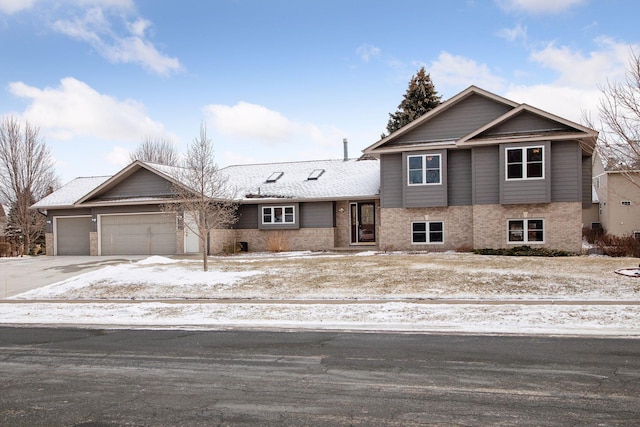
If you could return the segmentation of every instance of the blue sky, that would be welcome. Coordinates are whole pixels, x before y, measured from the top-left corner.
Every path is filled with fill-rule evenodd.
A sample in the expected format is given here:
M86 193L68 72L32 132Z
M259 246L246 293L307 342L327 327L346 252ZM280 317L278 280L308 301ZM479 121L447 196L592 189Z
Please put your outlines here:
M410 79L422 65L430 73L437 91L446 99L472 85L580 122L582 110L593 111L599 99L599 85L623 78L631 47L640 53L640 2L633 0L451 0L443 1L305 0L0 0L0 115L11 114L36 125L52 151L62 183L75 177L113 174L128 163L128 155L144 137L171 137L180 153L199 133L200 123L205 122L216 149L218 165L341 158L343 138L348 138L352 158L377 140L386 127L389 112L395 112Z

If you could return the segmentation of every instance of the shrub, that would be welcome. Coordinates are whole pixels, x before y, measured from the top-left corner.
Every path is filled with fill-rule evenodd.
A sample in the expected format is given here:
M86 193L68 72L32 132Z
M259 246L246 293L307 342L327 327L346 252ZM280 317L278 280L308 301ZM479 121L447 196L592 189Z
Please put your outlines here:
M1 243L0 244L0 257L8 257L10 254L11 246L9 243L3 242Z
M594 242L595 245L602 254L613 257L640 257L640 240L632 235L618 236L605 233L599 236Z
M529 256L552 257L557 257L570 256L575 255L569 252L560 250L541 248L533 248L529 246L516 246L518 247L495 249L488 248L484 249L479 249L472 251L476 254L485 255L520 256Z

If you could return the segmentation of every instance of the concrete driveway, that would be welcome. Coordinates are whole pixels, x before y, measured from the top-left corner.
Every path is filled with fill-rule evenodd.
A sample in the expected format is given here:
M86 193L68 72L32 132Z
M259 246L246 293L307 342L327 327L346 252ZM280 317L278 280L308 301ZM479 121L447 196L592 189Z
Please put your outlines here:
M0 258L0 299L7 298L37 288L58 282L77 275L102 268L109 265L114 265L127 262L133 262L149 257L145 256L128 256L45 256L14 258Z

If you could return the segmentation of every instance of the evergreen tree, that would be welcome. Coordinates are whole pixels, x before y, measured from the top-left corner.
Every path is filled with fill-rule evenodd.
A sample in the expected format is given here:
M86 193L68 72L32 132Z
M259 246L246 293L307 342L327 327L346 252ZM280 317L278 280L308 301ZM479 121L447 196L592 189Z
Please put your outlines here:
M398 110L394 113L389 114L390 118L387 127L387 132L390 134L418 118L439 105L441 102L441 97L437 92L431 80L430 75L426 73L425 68L421 67L411 80L402 101L398 106Z

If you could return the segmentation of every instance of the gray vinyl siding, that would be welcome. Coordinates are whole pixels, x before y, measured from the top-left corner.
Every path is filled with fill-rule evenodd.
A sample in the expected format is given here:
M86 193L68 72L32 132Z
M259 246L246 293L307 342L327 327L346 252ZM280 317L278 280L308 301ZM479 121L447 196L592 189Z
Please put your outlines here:
M74 216L78 216L91 215L93 211L89 208L83 208L79 209L49 209L47 212L47 221L45 231L48 233L53 233L53 222L54 217ZM96 231L94 225L94 229L91 231Z
M446 110L419 126L391 141L389 145L400 145L409 143L457 139L475 130L511 110L513 107L489 99L480 95L474 94L456 104L454 108Z
M334 206L333 202L319 202L317 203L300 203L300 228L334 228Z
M592 184L592 156L582 157L582 204L584 209L588 209L593 205Z
M403 178L403 164L402 166L403 156L399 153L394 154L385 154L380 156L381 208L401 208L403 204L403 185L405 181Z
M440 207L447 206L448 202L447 185L447 160L448 158L446 150L432 150L428 151L424 151L407 153L403 153L402 165L404 188L403 200L404 199L403 207L407 208L430 207ZM421 155L424 154L441 155L441 183L432 185L408 185L407 158L414 155Z
M542 131L569 131L573 129L557 122L525 111L511 118L506 122L493 127L479 136L490 136L507 135L529 133L538 133Z
M551 147L549 142L532 142L534 143L510 144L502 144L499 146L500 194L500 204L542 203L549 203L551 200L551 184L550 186L552 172L551 163ZM505 152L506 148L528 147L531 146L544 146L544 179L507 180L505 170Z
M499 150L499 146L487 146L483 147L477 147L472 150L472 173L473 177L472 188L472 194L473 204L497 204L500 202L499 183L500 183Z
M551 143L551 202L574 202L581 201L581 183L582 169L581 150L577 142L573 141L560 141Z
M144 169L139 169L123 181L110 188L106 191L96 196L94 200L104 200L135 197L147 197L170 196L172 193L172 183L154 173Z
M259 213L257 205L241 205L238 210L238 220L234 226L234 228L239 229L258 229Z
M472 204L472 161L471 150L448 150L447 176L448 202L449 206L463 206Z

